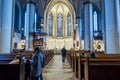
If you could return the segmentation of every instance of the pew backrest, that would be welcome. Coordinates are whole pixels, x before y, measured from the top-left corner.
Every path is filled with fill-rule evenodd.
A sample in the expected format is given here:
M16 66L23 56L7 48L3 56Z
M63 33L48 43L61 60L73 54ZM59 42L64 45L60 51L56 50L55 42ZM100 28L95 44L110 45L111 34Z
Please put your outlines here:
M85 80L120 80L120 75L119 77L120 73L120 59L111 59L113 60L109 59L105 59L101 60L103 59L99 60L91 59L87 58L87 60L84 65L84 70L85 74L84 72L85 78Z
M5 64L8 63L14 59L15 58L15 54L0 54L0 64L4 64L3 63Z
M0 64L0 80L19 80L20 70L20 68L19 64Z

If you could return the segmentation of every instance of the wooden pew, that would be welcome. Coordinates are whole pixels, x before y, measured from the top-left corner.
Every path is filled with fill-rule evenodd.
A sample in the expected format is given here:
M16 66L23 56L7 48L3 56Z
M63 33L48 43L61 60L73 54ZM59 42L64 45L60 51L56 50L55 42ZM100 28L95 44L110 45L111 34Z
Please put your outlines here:
M87 60L85 64L84 63L85 69L84 67L85 75L85 80L120 80L120 58L118 59L95 59L87 58Z
M0 64L0 80L24 80L24 66L22 63L21 65L17 64Z
M53 58L54 54L54 50L46 50L45 52L44 50L46 60L46 64L48 64L51 59Z
M67 53L66 57L68 62L71 67L72 67L72 61L71 57L72 59L72 55L71 51L67 51Z
M19 80L20 76L19 78L20 69L20 66L17 64L0 64L0 79L3 80Z
M16 54L12 54L4 53L0 53L0 64L4 64L8 63L14 59Z
M102 56L97 56L96 58L90 58L90 59L94 59L93 63L95 61L99 61L99 63L103 63L107 61L108 64L108 61L110 61L110 64L111 62L118 63L116 60L119 60L120 58L119 56L120 54L116 54L116 55L114 54L114 57L112 57L113 54L110 54L110 55L109 54L105 54L105 56L104 57L102 57L104 54L102 54ZM77 57L77 60L78 60L78 65L77 65L78 66L78 78L79 78L79 80L82 80L82 78L84 78L84 64L86 61L87 59L86 55L85 57L81 57L81 56ZM91 60L90 62L92 62ZM107 55L108 55L108 56ZM107 60L108 60L108 61Z
M68 51L67 54L67 59L73 71L77 78L78 76L78 62L79 64L78 60L79 54L82 52L78 50L78 51L71 50L73 51ZM86 52L87 54L89 53L87 52Z
M15 56L20 54L16 53L0 53L0 80L10 80L8 79L13 80L24 80L24 65L19 63L17 64L10 64L8 63L15 59Z
M107 54L103 53L105 54L97 53L96 52L96 56L99 57L112 58L110 57L115 58L120 58L120 54Z
M79 60L80 62L79 58L80 60L80 56L83 51L76 51L74 52L73 63L73 70L76 77L79 78L81 76L79 75L80 69L80 65L79 67L80 63ZM84 51L84 56L86 57L91 53L89 51ZM83 66L82 65L82 67L83 67Z

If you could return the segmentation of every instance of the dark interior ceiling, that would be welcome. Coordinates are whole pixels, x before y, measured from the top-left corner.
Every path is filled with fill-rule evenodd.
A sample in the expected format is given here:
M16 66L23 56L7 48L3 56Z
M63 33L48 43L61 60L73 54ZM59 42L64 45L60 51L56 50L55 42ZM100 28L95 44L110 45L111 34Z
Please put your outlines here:
M18 1L22 4L22 8L25 9L25 4L26 6L27 1L31 1L35 2L37 6L37 10L40 17L44 17L44 12L46 8L46 7L51 0L15 0ZM81 11L83 10L81 10L83 6L83 1L90 1L88 0L68 0L73 6L73 7L75 11L76 17L81 17L81 13L83 13ZM93 2L97 4L102 4L102 1L104 0L93 0ZM100 9L101 6L97 5L96 6ZM92 0L91 0L91 1L92 1Z
M46 7L51 0L32 0L37 2L37 7L40 14L40 17L43 17L44 16L44 12L46 8ZM82 7L81 2L83 0L69 0L71 4L72 4L74 9L75 9L76 17L80 17L80 10L81 8L79 7Z
M73 6L73 7L75 11L76 17L81 17L81 11L83 10L81 10L83 6L83 1L91 1L94 3L92 4L96 3L94 4L98 4L100 5L93 5L96 6L99 10L100 8L102 5L101 5L103 1L104 0L68 0ZM51 0L15 0L17 1L21 2L19 3L22 4L22 8L24 9L27 2L28 1L32 1L36 3L37 5L37 9L40 16L40 17L44 17L44 12L46 8L46 7ZM55 1L56 1L57 0L55 0Z

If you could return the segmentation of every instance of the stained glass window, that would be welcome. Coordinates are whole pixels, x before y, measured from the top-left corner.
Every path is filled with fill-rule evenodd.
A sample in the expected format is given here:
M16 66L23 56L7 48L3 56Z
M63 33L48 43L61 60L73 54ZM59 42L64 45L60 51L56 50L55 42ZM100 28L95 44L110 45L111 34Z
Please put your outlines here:
M94 36L97 36L99 34L98 31L97 20L98 22L97 17L97 12L95 11L93 16L94 18L94 25L93 29L94 27L93 33L94 31Z
M59 13L57 19L57 35L58 37L62 37L63 35L63 18L62 14Z
M53 15L51 14L49 14L48 19L48 32L49 36L52 36L53 26Z
M94 31L98 31L97 22L97 12L94 12Z
M67 36L71 36L71 33L72 29L71 30L72 27L71 23L72 25L72 20L71 15L68 15L67 20Z

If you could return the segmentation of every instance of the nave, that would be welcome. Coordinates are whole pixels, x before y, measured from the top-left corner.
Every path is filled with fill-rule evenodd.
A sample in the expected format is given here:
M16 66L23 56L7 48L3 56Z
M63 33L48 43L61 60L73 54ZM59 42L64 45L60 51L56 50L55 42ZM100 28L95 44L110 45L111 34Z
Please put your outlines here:
M62 63L62 59L61 55L54 55L54 57L53 58L43 70L43 76L44 80L77 80L74 75L74 74L67 61L66 62L65 64Z

